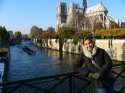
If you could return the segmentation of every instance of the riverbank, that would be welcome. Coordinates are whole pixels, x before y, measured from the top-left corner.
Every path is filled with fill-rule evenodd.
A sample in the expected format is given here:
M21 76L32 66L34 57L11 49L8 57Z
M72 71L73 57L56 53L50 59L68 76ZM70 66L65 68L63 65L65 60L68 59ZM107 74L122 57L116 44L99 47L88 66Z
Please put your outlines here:
M106 50L112 59L113 60L121 61L125 61L125 39L97 39L96 38L95 43L97 46L102 48ZM79 54L81 50L81 43L80 41L76 44L73 43L73 39L68 39L64 42L63 47L63 52L66 52L75 54ZM59 52L59 40L57 39L51 39L45 40L47 39L42 39L42 43L38 43L37 40L34 40L34 42L37 46L51 49L58 50Z

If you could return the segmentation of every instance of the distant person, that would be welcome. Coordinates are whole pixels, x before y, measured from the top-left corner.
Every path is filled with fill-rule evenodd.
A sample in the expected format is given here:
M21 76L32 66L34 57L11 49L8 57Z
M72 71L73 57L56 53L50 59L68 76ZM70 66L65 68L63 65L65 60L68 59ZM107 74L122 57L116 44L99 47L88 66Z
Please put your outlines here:
M92 84L95 84L92 86L95 86L96 92L97 93L112 93L113 89L113 85L112 80L113 77L111 73L112 63L112 61L110 57L105 50L100 48L96 46L92 38L93 37L88 36L83 40L82 45L82 49L79 57L78 58L77 63L76 61L75 67L79 68L79 73L80 71L81 76L85 76L86 77L90 80Z

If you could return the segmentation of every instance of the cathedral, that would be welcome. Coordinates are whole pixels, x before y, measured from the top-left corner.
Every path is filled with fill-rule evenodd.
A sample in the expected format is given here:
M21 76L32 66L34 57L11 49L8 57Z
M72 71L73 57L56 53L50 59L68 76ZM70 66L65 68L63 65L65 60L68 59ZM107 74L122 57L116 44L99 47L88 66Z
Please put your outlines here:
M92 28L95 23L96 22L101 23L103 28L109 28L110 22L111 20L115 21L112 17L108 16L108 11L106 7L101 3L99 3L93 6L87 8L85 12L85 17L84 21L82 17L83 8L80 8L79 4L73 3L72 3L68 5L66 4L68 3L63 2L59 2L57 5L56 23L56 31L57 31L59 27L64 27L62 26L69 27L80 27L81 23L81 20L83 20L84 27L83 25L82 29L87 30L88 28ZM91 27L87 27L87 23L89 25L91 25ZM119 24L119 21L116 22Z

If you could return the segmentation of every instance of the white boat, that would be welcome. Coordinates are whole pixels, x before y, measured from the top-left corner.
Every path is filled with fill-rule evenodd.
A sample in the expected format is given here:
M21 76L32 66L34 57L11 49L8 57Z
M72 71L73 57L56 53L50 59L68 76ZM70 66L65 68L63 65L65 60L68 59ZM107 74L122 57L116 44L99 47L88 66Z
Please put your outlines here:
M4 82L3 81L4 69L4 63L0 63L0 83Z
M0 83L4 82L3 81L4 71L4 63L2 63L4 62L0 63ZM0 86L0 93L2 93L2 86Z
M4 72L6 72L4 70L6 69L4 68L7 67L9 61L8 60L8 48L0 48L0 83L3 83ZM0 86L0 93L2 93L2 86ZM5 65L6 65L6 66L5 66Z

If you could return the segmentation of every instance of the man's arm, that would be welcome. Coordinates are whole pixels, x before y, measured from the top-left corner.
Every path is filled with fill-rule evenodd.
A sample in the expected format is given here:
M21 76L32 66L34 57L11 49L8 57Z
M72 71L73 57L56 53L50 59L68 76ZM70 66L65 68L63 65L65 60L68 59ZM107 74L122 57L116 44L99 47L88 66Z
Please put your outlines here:
M105 63L103 67L102 68L101 72L104 76L105 75L111 71L112 65L112 61L110 57L106 51L104 51L104 59Z

